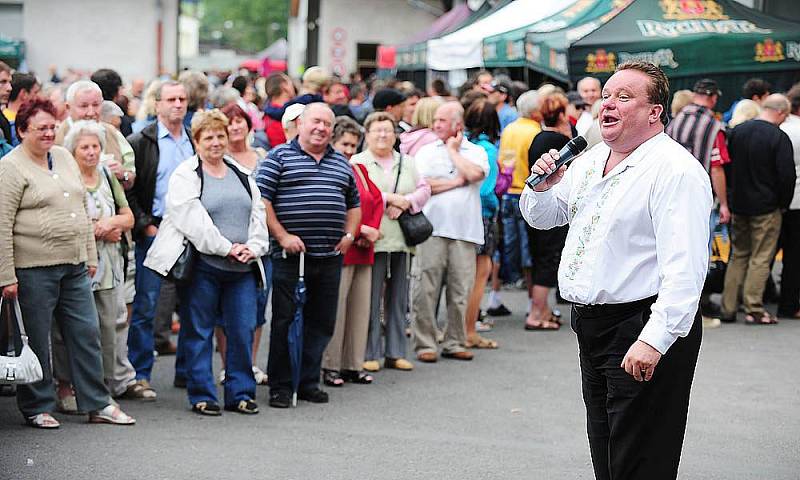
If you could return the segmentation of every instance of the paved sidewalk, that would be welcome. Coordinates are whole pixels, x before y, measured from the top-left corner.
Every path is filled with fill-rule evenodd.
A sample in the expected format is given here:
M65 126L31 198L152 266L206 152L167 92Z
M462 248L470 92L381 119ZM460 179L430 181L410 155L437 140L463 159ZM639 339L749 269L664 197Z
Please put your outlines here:
M414 372L380 371L373 386L348 385L340 389L329 388L331 404L320 406L302 402L297 409L275 410L266 406L266 387L259 387L260 415L249 417L227 412L220 418L206 418L190 413L184 391L171 388L173 356L158 360L153 383L160 396L155 404L124 402L122 406L139 420L135 427L88 426L85 417L58 416L63 425L58 431L40 431L24 426L12 398L0 398L0 478L19 479L277 479L593 479L587 443L574 336L567 326L556 332L526 332L522 330L523 292L503 292L515 315L499 319L490 337L500 341L501 350L477 352L474 362L441 360L435 365L417 364ZM787 320L776 326L754 327L740 323L705 332L693 393L680 479L797 480L800 476L800 376L797 369L800 322Z

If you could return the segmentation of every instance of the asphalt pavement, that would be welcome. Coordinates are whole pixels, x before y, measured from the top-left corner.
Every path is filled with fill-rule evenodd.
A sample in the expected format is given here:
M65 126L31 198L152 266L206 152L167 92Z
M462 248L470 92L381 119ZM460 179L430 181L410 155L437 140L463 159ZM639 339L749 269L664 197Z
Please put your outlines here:
M88 425L85 417L56 416L63 424L56 432L26 428L12 398L0 397L0 479L192 479L550 479L593 479L586 435L575 339L567 323L559 332L527 332L523 331L524 293L509 290L503 294L514 315L497 319L494 331L486 335L501 343L498 351L477 351L473 362L440 359L437 364L416 364L413 372L380 371L374 384L327 388L332 400L327 406L301 402L297 409L278 410L267 407L265 387L259 387L260 414L251 417L228 412L218 419L191 414L184 391L171 387L174 357L158 358L153 383L159 395L157 403L122 402L123 409L138 419L134 427ZM800 320L786 320L775 326L745 326L741 322L705 332L694 385L679 479L796 480L800 477L800 379L797 368ZM261 348L264 368L266 348Z

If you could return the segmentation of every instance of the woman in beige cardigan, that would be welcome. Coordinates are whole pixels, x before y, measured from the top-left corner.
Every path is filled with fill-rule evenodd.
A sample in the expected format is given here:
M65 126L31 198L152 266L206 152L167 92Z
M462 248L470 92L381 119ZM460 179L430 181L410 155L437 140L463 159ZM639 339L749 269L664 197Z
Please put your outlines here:
M22 140L21 144L0 161L0 285L3 297L9 300L18 298L30 344L43 366L44 380L28 385L19 385L17 391L17 403L28 424L38 428L59 428L59 422L50 415L57 405L50 362L50 332L54 317L61 328L68 354L79 409L89 412L89 421L93 423L132 424L136 421L113 405L104 383L97 311L92 297L91 278L96 273L97 257L93 226L87 215L84 190L77 164L67 150L54 145L56 109L50 101L37 98L23 105L16 116L16 128Z
M365 124L367 150L352 157L351 162L366 165L369 177L382 192L386 208L380 226L382 238L375 243L375 258L372 276L370 327L364 366L365 370L374 372L380 369L379 358L385 357L384 367L408 371L414 367L406 358L405 318L408 304L408 278L409 258L414 249L407 246L397 219L405 210L414 213L420 211L431 195L430 185L417 173L413 157L399 154L393 147L396 139L394 118L384 112L375 112L367 117ZM385 303L385 346L381 334L380 310Z

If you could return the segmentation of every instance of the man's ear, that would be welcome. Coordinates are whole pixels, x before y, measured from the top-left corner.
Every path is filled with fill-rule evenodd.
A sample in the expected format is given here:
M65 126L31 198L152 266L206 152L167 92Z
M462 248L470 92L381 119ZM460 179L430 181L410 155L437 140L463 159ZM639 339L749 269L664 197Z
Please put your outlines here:
M657 123L661 122L661 118L664 108L662 104L657 104L652 107L649 117L649 124Z

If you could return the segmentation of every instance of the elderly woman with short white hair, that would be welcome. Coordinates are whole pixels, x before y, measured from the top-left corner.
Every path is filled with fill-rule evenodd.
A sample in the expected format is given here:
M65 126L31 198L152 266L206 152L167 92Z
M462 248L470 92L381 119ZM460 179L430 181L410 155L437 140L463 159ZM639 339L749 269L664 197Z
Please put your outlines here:
M65 148L72 153L80 171L82 183L86 190L87 213L93 224L98 256L98 268L91 284L99 320L104 379L112 396L133 395L127 391L142 387L135 383L135 372L128 359L127 344L128 323L124 298L123 242L124 234L132 228L134 219L121 185L107 167L99 161L105 142L105 127L93 121L76 121L63 141ZM54 374L59 382L58 408L69 413L71 407L64 393L70 390L71 374L62 341L58 332L54 330L53 339L54 361ZM142 391L136 398L153 401L154 395Z

